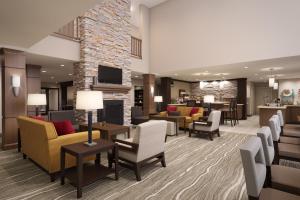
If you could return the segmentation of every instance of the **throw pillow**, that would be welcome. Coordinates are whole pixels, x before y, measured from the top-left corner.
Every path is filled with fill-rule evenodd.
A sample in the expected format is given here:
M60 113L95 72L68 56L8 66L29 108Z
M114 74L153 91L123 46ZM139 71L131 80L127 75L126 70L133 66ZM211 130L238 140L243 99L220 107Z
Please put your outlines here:
M175 106L167 106L167 111L170 112L178 110L177 109L177 107Z
M75 130L70 120L66 120L62 121L56 122L51 122L54 124L56 131L58 135L59 136L64 135L71 134L75 132Z
M199 109L200 108L193 107L190 113L190 117L191 116L194 114L198 113Z
M65 134L68 134L75 133L75 129L72 124L70 120L65 120L64 122Z
M54 124L56 131L58 135L59 136L64 135L64 121L58 121L60 122L56 121L58 122L51 122Z

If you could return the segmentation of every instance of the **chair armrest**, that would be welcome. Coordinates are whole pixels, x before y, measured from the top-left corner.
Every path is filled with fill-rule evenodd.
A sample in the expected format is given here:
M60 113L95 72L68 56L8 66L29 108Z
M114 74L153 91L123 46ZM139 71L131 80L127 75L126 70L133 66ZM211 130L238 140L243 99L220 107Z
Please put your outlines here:
M193 124L193 126L197 126L195 125L200 126L211 126L212 124L212 122L206 121L194 121Z
M86 132L80 132L76 133L70 134L60 136L54 139L50 140L49 141L49 148L51 148L53 146L58 147L65 145L82 142L86 142L88 139L88 133ZM98 131L92 131L92 138L95 139L99 139L100 137L100 132ZM59 150L60 152L60 147Z
M116 139L112 140L117 143L120 151L121 150L122 150L136 153L138 150L139 144L137 144L132 142Z

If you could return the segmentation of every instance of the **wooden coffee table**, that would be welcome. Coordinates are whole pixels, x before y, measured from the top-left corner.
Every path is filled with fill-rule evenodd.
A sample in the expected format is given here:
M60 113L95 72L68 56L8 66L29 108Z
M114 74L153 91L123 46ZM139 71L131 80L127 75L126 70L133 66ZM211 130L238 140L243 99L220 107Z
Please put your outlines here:
M178 136L179 122L183 120L185 124L185 117L183 116L165 116L155 115L151 115L149 116L151 120L164 120L174 122L176 127L176 136Z
M77 198L82 198L82 187L90 184L100 179L105 177L113 172L115 174L115 178L117 181L119 176L118 167L118 145L112 142L103 139L93 140L98 143L94 146L86 146L83 142L67 145L61 147L61 185L65 185L65 177L71 181L69 182L77 188ZM107 151L112 150L114 158L113 158L115 165L114 169L100 164L100 152L109 152ZM77 167L66 170L65 167L65 157L66 153L75 156L76 160ZM96 159L94 165L90 163L83 163L84 158L90 156L94 156L92 155L96 155Z
M92 128L94 130L98 130L100 131L101 139L105 139L111 141L116 138L116 135L124 133L126 133L128 134L128 138L130 138L130 127L116 124L106 123L105 122L104 126L102 122L96 122L98 123L93 123ZM87 131L88 127L87 124L83 124L79 126L79 127L81 131Z

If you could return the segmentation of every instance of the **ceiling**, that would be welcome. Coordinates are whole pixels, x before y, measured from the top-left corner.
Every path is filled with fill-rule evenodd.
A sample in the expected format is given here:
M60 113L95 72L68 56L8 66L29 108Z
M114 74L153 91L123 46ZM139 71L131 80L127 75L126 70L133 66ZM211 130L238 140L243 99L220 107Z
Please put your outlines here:
M288 57L257 61L240 63L218 66L208 67L204 67L186 70L175 71L163 74L157 74L161 77L165 76L180 80L190 81L213 80L218 80L240 78L248 78L248 80L256 82L262 82L267 81L270 76L274 76L278 79L285 79L300 78L300 56L294 56L292 57Z
M160 4L168 0L134 0L136 4L142 4L148 7L149 8L151 8Z
M87 10L103 0L37 0L1 0L0 13L0 25L1 29L0 34L0 46L14 46L24 48L28 48L48 35L56 31L83 13Z
M34 54L26 53L26 63L29 64L38 65L42 66L41 71L42 71L41 76L41 80L42 82L51 83L55 83L68 81L72 81L73 79L73 65L74 61L66 60L63 59L44 56ZM63 65L65 66L60 66Z

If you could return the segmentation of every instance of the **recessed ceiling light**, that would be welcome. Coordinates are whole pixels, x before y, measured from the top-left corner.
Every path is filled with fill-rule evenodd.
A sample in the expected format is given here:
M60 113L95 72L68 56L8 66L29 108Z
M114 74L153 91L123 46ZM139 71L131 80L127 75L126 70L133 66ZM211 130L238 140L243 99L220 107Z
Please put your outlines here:
M62 64L59 66L63 67L66 65Z
M202 72L198 73L195 73L191 75L198 76L202 76L200 75L206 76L210 74L211 73L206 72L200 73Z
M276 71L281 70L284 68L282 67L270 67L268 68L262 68L261 71Z
M43 73L44 73L48 72L45 70L40 71Z
M53 79L56 77L52 76L49 78Z
M213 75L220 76L226 76L230 74L228 73L217 73Z
M67 75L71 76L74 74L70 73Z
M136 75L137 76L133 76L136 78L140 77Z
M244 69L248 69L250 67L245 66Z

